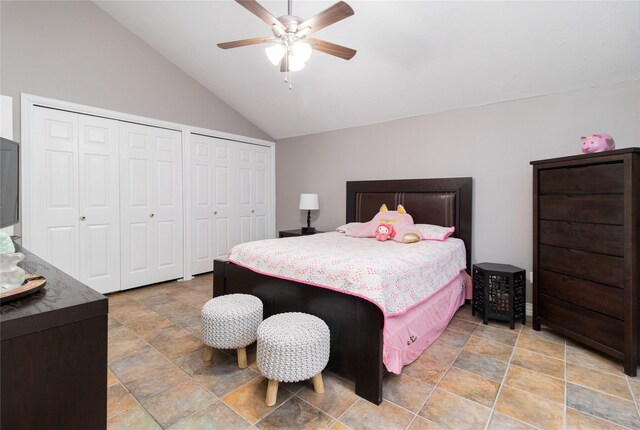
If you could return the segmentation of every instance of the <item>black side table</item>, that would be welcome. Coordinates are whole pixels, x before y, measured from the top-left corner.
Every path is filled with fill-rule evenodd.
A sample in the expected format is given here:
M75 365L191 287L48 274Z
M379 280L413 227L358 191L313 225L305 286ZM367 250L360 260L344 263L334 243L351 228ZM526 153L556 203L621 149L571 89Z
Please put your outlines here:
M481 263L473 266L472 315L477 311L483 314L483 324L488 324L488 318L510 322L510 329L515 329L515 321L521 318L524 326L526 322L525 291L526 291L525 270L511 265L491 263Z
M280 238L289 237L293 237L306 235L310 235L320 233L325 233L322 231L317 231L317 230L313 233L307 234L303 234L300 228L295 230L293 230L279 231L279 236Z

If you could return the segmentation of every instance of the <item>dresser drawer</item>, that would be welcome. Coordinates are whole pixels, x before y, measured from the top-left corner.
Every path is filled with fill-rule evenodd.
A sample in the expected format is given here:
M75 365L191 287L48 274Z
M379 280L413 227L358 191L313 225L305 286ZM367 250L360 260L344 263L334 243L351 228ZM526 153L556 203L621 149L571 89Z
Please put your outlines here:
M540 317L552 323L599 342L618 351L622 351L624 342L624 322L563 301L544 295L540 295L539 314Z
M541 269L538 274L538 288L541 294L553 297L609 316L618 319L623 319L624 311L623 304L624 290L620 288L605 285Z
M624 191L624 167L623 163L616 163L612 164L600 164L596 165L564 168L543 170L539 171L539 194L603 194L618 193L622 194Z
M619 257L611 256L544 245L539 245L539 267L542 269L548 269L558 273L562 273L604 284L615 286L621 288L624 286L624 259Z
M595 223L619 225L623 225L624 217L624 202L623 195L591 195L577 196L555 195L547 195L539 197L539 218L545 220L556 220L576 222Z
M601 253L623 257L624 255L624 227L617 225L610 225L583 223L574 223L566 221L558 221L540 220L539 225L539 240L541 244L552 245L579 250Z

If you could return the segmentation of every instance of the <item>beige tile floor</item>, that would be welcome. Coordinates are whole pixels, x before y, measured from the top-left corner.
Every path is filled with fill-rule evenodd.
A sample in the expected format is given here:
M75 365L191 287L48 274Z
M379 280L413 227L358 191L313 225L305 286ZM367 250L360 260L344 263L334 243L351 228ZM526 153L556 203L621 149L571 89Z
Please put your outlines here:
M546 330L534 332L529 325L510 330L504 325L494 322L485 327L477 317L473 317L468 306L462 307L441 337L400 375L389 375L384 379L384 402L378 407L354 395L353 383L328 372L325 376L326 393L317 395L307 383L284 384L279 392L277 404L271 408L264 406L266 383L255 366L255 349L249 351L250 368L238 370L233 351L216 351L211 363L203 363L199 315L202 304L211 297L212 275L202 275L189 282L171 282L110 295L108 398L108 429L115 429L316 429L567 429L603 429L640 428L638 405L640 398L640 380L623 375L619 363Z

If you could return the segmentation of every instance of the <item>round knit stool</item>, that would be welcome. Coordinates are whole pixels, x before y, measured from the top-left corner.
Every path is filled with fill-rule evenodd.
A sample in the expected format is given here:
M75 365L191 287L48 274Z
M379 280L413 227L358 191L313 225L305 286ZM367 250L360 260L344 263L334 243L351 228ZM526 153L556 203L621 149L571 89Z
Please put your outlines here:
M295 312L279 314L269 317L259 325L257 335L257 365L261 373L269 379L266 397L266 406L273 406L276 402L278 386L278 382L295 382L313 378L314 390L318 393L324 393L324 387L321 373L328 363L330 352L330 332L326 323L319 318L308 314Z
M212 359L213 348L222 349L237 349L238 368L247 368L246 346L254 342L257 337L257 330L263 318L263 305L260 299L254 296L245 294L231 294L217 297L210 300L205 304L201 312L202 330L202 340L206 347L204 353L204 360L208 361Z

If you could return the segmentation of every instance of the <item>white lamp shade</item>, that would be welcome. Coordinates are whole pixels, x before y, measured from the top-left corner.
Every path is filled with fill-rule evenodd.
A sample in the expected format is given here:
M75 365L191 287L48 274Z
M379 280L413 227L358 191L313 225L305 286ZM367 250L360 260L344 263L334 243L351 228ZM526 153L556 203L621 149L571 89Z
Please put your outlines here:
M302 42L297 42L293 44L292 49L294 57L303 62L306 62L310 57L312 53L312 48L308 43Z
M276 43L271 46L266 48L265 52L270 62L275 65L279 65L281 60L285 53L285 48L280 43Z
M319 210L318 194L301 194L300 197L299 210Z
M293 72L301 70L305 67L305 63L299 59L299 58L294 55L290 55L288 59L289 61L289 70Z

